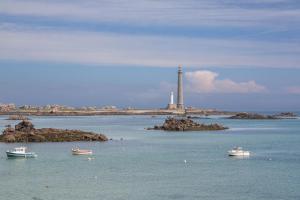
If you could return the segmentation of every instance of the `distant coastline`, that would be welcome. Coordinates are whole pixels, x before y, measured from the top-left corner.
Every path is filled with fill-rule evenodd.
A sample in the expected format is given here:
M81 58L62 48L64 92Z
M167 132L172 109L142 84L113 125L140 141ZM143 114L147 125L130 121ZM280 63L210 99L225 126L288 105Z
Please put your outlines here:
M215 110L209 109L192 109L180 110L158 109L128 109L120 110L122 109L106 110L97 110L93 111L81 110L71 110L55 111L31 110L27 110L15 109L17 110L5 111L0 111L0 115L14 115L37 116L85 116L108 115L233 115L237 113L238 112L222 111Z
M233 119L270 119L297 118L297 112L279 112L271 114L261 114L264 112L249 112L227 111L220 110L214 109L208 109L192 107L187 107L183 109L179 109L171 107L165 108L154 108L150 109L134 108L130 107L126 108L118 108L115 106L93 107L86 107L76 108L67 106L59 105L36 106L26 105L18 107L13 104L0 104L0 116L9 115L8 119L11 120L26 119L26 116L99 116L122 115L148 115L152 116L159 115L170 115L185 116L189 118L205 118L211 115L222 115L230 117Z

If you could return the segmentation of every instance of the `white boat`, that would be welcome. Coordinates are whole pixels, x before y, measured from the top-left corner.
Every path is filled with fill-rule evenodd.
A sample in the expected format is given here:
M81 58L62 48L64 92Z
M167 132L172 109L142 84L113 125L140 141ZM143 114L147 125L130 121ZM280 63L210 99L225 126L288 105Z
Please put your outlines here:
M72 154L75 155L92 155L93 154L92 150L87 150L76 148L74 149L72 149Z
M37 157L37 156L38 155L33 152L27 152L27 148L25 147L17 147L12 151L8 150L7 152L6 150L7 157L10 158L18 158L18 157L22 158L26 158Z
M228 155L231 156L250 156L250 152L248 151L243 150L242 147L234 147L232 150L228 151Z

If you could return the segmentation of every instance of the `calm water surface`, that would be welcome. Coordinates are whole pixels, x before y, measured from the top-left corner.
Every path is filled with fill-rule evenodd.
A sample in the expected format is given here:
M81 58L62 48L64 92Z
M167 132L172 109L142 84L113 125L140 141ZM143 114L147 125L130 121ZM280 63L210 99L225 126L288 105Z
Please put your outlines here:
M221 119L218 115L212 119L202 119L204 123L219 122L231 128L229 130L216 132L196 132L176 133L156 131L148 131L143 129L163 122L165 117L161 116L153 118L149 116L94 116L90 117L32 117L32 121L37 128L48 127L86 130L104 133L113 140L105 143L93 142L61 143L45 143L25 144L39 155L34 159L7 159L5 153L6 149L11 149L21 144L8 144L0 143L0 200L63 200L86 199L97 200L101 199L114 200L130 199L135 200L195 199L210 200L250 200L300 199L300 119L290 120L257 121ZM226 152L236 145L244 147L252 152L252 156L246 159L229 158ZM93 159L89 160L87 156L72 156L70 152L71 148L77 146L94 150ZM5 125L12 122L5 120L6 116L0 116L0 129L3 130Z

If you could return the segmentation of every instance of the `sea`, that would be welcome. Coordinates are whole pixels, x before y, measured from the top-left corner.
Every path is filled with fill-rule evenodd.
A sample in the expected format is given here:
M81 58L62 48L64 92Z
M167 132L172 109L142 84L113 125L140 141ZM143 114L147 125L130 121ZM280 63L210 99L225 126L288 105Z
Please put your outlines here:
M220 123L230 128L228 130L220 131L188 132L169 132L146 130L146 128L163 123L167 116L110 116L36 117L32 116L31 119L36 128L49 128L76 129L103 133L111 139L107 142L81 142L12 144L0 143L0 200L177 200L181 199L186 200L300 200L300 119L264 120L237 120L227 119L223 116L212 116L202 119L195 119L195 121L206 123ZM28 159L7 159L5 151L23 145L37 153L39 157ZM242 158L229 157L227 151L236 146L240 146L251 152L251 156ZM75 147L93 150L94 154L90 156L73 156L70 150ZM6 120L7 116L0 116L0 132L9 124L13 125L18 122Z

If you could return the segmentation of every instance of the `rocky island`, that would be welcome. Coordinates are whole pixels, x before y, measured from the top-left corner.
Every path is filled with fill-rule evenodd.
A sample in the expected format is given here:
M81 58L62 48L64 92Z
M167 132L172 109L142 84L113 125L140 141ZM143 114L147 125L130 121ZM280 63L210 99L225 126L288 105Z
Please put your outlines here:
M2 135L0 135L0 142L11 142L9 143L18 142L63 142L84 141L106 141L109 139L105 135L96 133L77 130L46 128L36 129L30 121L24 120L14 127L9 126L4 130Z
M146 130L155 130L174 131L207 131L224 130L229 128L227 127L225 127L219 124L210 124L208 125L204 124L200 124L190 119L184 118L180 119L172 118L174 117L171 117L167 118L162 126L154 126L153 128L149 128Z

